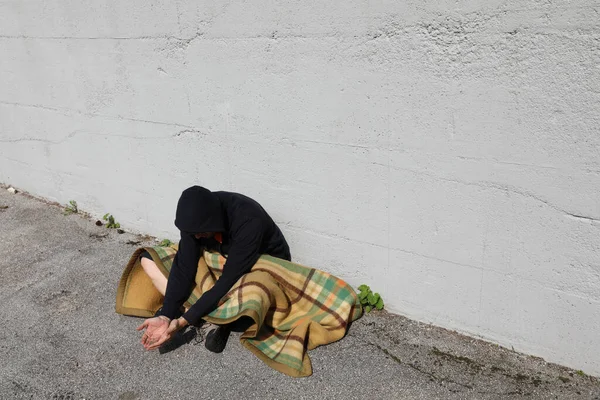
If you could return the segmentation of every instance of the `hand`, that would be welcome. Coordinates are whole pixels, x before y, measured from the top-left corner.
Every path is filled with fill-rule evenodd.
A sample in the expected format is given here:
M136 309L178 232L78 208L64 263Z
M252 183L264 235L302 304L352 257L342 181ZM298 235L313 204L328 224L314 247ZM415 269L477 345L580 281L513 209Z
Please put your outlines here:
M164 316L148 319L136 329L138 330L147 329L142 338L142 343L146 350L153 350L159 347L163 344L172 339L173 335L179 330L185 327L189 323L183 318L179 318L174 320L170 320Z
M161 316L147 319L139 326L137 328L138 331L146 329L142 337L141 342L144 347L148 350L150 346L159 341L167 330L170 324L171 320L164 316Z

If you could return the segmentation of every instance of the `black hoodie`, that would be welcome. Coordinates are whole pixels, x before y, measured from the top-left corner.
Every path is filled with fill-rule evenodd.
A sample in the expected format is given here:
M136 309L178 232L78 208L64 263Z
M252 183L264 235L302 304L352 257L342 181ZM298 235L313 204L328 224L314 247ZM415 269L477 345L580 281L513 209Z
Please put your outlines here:
M215 309L220 299L226 294L242 275L249 272L262 253L291 261L289 247L280 230L262 207L255 201L241 194L226 192L212 192L200 186L193 186L183 192L178 202L175 223L181 234L178 251L174 259L168 280L166 292L161 314L173 319L181 315L180 308L189 296L194 285L198 262L203 248L216 250L227 256L222 276L218 279L214 287L203 294L197 301L183 316L190 324L197 324L200 319ZM208 232L217 232L222 234L222 245L213 238L205 239L196 239L194 234Z

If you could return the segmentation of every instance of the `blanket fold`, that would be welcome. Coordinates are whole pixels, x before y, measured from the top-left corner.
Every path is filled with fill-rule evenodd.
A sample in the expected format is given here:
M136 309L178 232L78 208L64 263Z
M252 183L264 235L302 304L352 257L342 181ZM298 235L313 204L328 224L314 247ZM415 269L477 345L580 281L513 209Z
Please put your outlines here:
M347 283L327 273L273 257L262 255L250 272L242 277L220 301L218 307L203 319L214 324L227 324L247 315L255 322L240 337L241 343L269 366L290 376L297 377L312 375L312 367L307 351L343 338L350 323L362 316L362 309L357 295ZM163 296L156 290L141 266L140 255L143 251L148 251L164 276L168 277L176 251L174 248L157 246L136 249L126 267L119 284L117 292L116 313L141 317L151 317L162 305ZM221 274L226 259L217 253L204 252L199 261L195 287L184 306L189 307L206 291L212 287Z

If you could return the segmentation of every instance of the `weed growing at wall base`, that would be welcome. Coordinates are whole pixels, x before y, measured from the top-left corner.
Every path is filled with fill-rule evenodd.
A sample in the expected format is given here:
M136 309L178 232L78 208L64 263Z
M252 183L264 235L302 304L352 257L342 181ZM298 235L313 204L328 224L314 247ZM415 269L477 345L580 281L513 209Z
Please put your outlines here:
M65 206L64 215L67 215L74 214L78 213L78 208L77 204L75 200L70 200L68 204Z
M382 310L384 307L384 303L379 293L373 293L368 285L364 284L358 287L360 293L358 295L362 306L367 313L371 311L374 307L378 310Z
M106 226L108 228L116 228L116 229L120 228L120 224L117 222L116 221L112 215L108 213L107 213L101 218L105 221L107 221Z
M159 244L159 246L164 247L168 247L172 245L174 243L167 239L163 239Z

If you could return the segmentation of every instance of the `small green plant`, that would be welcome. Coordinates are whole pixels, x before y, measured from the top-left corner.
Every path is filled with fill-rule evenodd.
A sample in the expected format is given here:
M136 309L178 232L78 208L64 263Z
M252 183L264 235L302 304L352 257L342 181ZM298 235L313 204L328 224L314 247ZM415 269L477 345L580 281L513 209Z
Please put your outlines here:
M116 222L114 218L111 214L107 213L101 218L105 221L107 221L106 226L108 228L114 228L118 229L120 228L120 224L117 222Z
M582 377L585 377L586 375L582 370L578 370L577 369L576 374Z
M174 243L167 239L163 239L159 244L159 246L163 247L167 247L172 245Z
M379 293L373 293L368 285L364 284L358 287L360 293L358 294L361 304L367 313L371 311L374 307L378 310L382 310L384 307L384 303Z
M77 204L75 200L70 200L68 204L65 206L64 215L67 215L74 214L78 213L78 208Z

